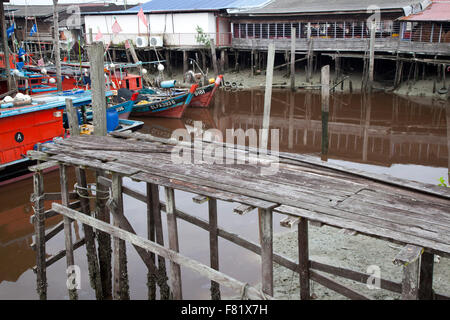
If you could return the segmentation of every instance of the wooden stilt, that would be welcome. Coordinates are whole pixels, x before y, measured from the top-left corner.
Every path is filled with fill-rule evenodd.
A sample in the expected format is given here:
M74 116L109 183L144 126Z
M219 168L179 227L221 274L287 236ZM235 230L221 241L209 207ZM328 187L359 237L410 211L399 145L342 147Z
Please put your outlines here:
M147 209L147 238L151 241L155 242L155 219L153 211L152 202L152 192L151 185L147 183L146 187L147 195L146 201ZM147 278L148 294L148 300L156 300L156 274L148 270ZM150 258L153 263L155 263L155 254L150 252Z
M433 282L434 254L428 252L424 252L421 257L420 268L420 273L419 280L420 278L419 289L419 300L430 300L434 299Z
M187 74L186 73L188 70L189 69L188 64L188 54L186 50L183 50L183 74Z
M220 52L220 73L224 74L225 58L225 49L222 49Z
M402 293L402 299L407 300L417 300L419 297L419 284L420 262L420 258L423 251L423 248L411 245L408 245L403 248L395 258L394 261L395 264L403 266Z
M260 236L261 252L262 274L262 291L268 295L273 296L273 230L272 209L259 209L259 218Z
M152 213L154 217L155 231L155 238L157 243L164 246L164 242L162 222L161 215L160 205L159 190L158 186L153 184L147 184L147 190L150 190L151 198L151 207ZM159 272L156 277L156 281L160 289L160 296L161 300L168 300L170 297L170 288L167 283L168 278L166 271L166 263L164 257L158 256L158 268Z
M211 56L211 61L213 65L214 75L217 76L219 72L218 69L217 61L216 48L215 43L213 39L210 40Z
M64 217L64 223L65 243L66 253L67 271L74 271L73 269L75 264L74 261L73 246L71 220L67 217ZM62 205L69 206L69 194L67 178L67 167L64 165L60 165L60 177L61 191ZM79 285L77 277L71 272L71 274L68 274L68 279L67 284L69 295L70 300L78 300L77 288Z
M165 191L167 206L166 210L167 216L168 229L169 243L169 248L175 252L179 252L178 233L177 226L177 222L175 214L175 200L174 189L165 187ZM178 300L182 300L182 291L181 270L180 265L173 262L171 262L171 284L173 295L173 299Z
M291 28L291 41L290 64L290 84L291 90L295 90L295 63L296 39L296 28Z
M309 264L310 266L309 257L309 252L308 229L308 222L305 218L300 218L298 226L298 239L299 261L299 269L300 291L300 300L310 300L310 275Z
M166 65L167 73L169 77L172 77L173 73L172 72L172 67L170 57L170 50L165 50L165 55Z
M41 171L39 171L34 173L33 178L34 192L33 197L35 216L34 225L36 240L36 254L37 276L37 291L40 300L47 300L47 285L46 268L45 235L45 221L44 198L44 192L43 175Z
M129 296L128 275L127 271L126 248L125 241L118 238L113 238L114 246L114 285L113 296L115 300L129 300ZM111 185L112 195L111 211L113 218L113 225L120 228L120 217L124 215L123 210L122 178L122 177L117 174L113 174L112 179L112 187Z
M210 267L216 270L219 270L219 263L218 240L218 233L217 210L217 199L208 199L209 211L209 226L210 228L209 232L210 242ZM211 300L220 300L221 297L220 292L220 287L217 282L211 281Z

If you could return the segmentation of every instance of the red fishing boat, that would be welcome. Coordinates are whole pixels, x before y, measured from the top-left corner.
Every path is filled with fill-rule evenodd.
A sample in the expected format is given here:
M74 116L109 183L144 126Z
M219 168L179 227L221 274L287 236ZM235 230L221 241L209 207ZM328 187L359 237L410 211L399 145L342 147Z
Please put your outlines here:
M209 107L211 101L216 91L220 85L223 77L223 75L219 75L216 79L215 82L206 86L201 87L197 88L196 93L195 91L194 96L191 101L190 106L195 107L201 107L205 108Z

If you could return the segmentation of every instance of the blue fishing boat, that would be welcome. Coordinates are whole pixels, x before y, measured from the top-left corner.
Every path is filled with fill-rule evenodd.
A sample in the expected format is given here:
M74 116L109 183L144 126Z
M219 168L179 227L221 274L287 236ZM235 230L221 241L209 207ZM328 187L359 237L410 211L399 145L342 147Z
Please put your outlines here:
M0 180L13 176L25 171L30 162L26 155L29 150L37 149L37 145L52 142L54 138L64 138L68 136L67 121L64 113L67 98L71 99L74 106L87 113L91 112L88 107L92 101L92 96L90 91L77 90L79 91L61 92L30 97L22 95L20 99L9 100L0 102ZM128 101L118 105L108 108L107 122L109 131L137 130L143 126L143 122L124 119L119 119L119 113L131 112L133 101ZM80 114L80 126L90 129L89 116L84 117ZM113 92L107 92L107 96L111 96ZM85 130L85 133L89 133L93 130Z

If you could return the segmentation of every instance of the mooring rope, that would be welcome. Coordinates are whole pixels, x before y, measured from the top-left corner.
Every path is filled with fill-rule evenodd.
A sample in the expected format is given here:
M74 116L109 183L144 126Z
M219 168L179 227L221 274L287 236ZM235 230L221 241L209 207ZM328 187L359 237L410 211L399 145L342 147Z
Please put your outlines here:
M79 183L75 183L74 188L74 189L79 197L89 199L94 199L107 200L111 198L110 191L104 191L95 189L96 194L107 194L107 196L102 197L95 195L97 196L93 196L85 195L80 193L80 190L86 191L89 195L89 193L93 194L92 190L94 189L92 188L93 184L89 184L88 187L82 187L77 184Z

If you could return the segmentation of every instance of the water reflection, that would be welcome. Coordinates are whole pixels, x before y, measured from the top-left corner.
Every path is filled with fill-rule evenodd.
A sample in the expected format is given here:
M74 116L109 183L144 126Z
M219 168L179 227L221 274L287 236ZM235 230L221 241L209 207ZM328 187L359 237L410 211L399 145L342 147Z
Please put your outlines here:
M409 99L390 94L380 93L370 96L358 94L335 94L330 97L330 107L328 123L328 158L388 167L394 164L414 164L437 167L448 167L448 158L447 124L445 104L422 98ZM226 129L261 129L262 123L264 92L260 90L230 92L219 91L212 109L189 108L183 119L178 120L146 118L143 131L163 137L170 137L172 130L191 127L194 121L202 121L206 129L213 128L218 129L225 135ZM271 128L280 129L280 151L320 155L322 150L322 117L320 103L320 95L315 92L295 92L274 90L271 113Z

